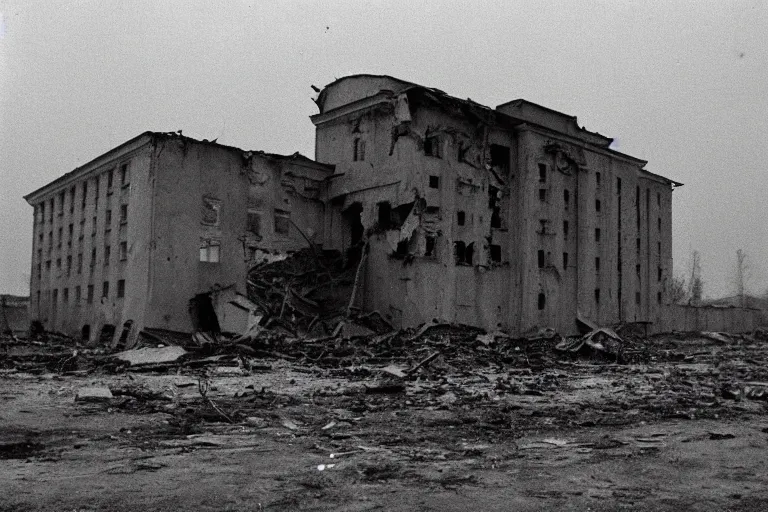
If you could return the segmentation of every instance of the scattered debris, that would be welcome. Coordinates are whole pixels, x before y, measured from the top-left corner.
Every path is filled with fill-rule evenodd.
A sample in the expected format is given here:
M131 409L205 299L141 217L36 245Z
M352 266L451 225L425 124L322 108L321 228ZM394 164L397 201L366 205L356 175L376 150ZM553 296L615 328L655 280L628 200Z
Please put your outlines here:
M157 348L144 348L125 351L114 354L113 357L126 362L132 366L171 363L177 361L188 352L181 347L177 346L168 346Z
M78 389L75 399L78 402L101 402L113 400L113 395L108 387L85 387Z

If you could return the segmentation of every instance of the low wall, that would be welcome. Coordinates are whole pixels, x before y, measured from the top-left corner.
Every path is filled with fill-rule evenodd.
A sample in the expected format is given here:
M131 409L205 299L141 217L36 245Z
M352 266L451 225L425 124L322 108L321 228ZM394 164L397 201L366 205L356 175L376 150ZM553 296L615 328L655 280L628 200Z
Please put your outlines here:
M716 331L736 333L754 331L762 322L762 311L757 309L730 307L694 306L682 305L670 305L662 310L660 321L652 326L652 331L657 332L684 331Z

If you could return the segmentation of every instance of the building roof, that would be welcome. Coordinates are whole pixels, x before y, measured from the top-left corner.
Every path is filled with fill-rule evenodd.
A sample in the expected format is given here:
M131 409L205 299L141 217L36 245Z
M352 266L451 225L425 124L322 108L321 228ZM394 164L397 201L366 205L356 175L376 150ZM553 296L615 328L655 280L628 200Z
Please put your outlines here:
M240 153L246 158L258 157L271 160L288 161L297 164L322 169L332 173L335 166L314 161L298 152L288 155L284 155L273 153L268 153L261 150L255 151L248 151L239 148L218 143L215 139L210 141L206 139L200 140L182 135L181 131L175 132L160 132L146 131L113 148L43 186L24 196L25 200L31 204L36 198L53 191L76 175L86 172L89 168L119 156L123 153L129 151L132 146L141 147L145 144L161 139L176 139L225 149ZM140 140L146 138L145 142Z

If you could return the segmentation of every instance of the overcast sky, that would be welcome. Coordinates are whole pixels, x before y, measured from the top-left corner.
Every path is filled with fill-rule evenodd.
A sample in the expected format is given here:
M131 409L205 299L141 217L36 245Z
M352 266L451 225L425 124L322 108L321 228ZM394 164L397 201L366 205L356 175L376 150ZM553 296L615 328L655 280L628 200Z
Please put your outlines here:
M767 1L559 2L319 1L287 2L202 1L0 0L0 292L28 294L32 238L32 211L22 196L144 131L174 131L248 149L313 156L313 126L307 116L316 113L310 85L324 86L339 77L355 73L389 74L492 106L520 97L575 116L583 127L616 138L616 149L649 161L647 169L686 184L673 193L673 237L676 274L687 270L692 249L701 251L705 294L714 297L732 293L736 249L745 249L752 269L748 290L762 294L768 286L768 193L764 185L768 168L768 9Z

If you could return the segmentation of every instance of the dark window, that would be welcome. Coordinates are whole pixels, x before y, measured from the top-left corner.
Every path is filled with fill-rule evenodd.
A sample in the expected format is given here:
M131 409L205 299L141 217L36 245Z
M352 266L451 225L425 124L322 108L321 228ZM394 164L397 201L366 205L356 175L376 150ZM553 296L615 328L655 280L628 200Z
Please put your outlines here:
M91 259L91 264L90 262L91 267L95 266L97 257L97 253L96 248L92 248Z
M617 194L620 195L621 195L622 186L622 182L621 178L617 178Z
M568 266L568 264L569 254L566 252L564 252L563 255L563 267L565 270Z
M130 180L128 164L126 163L120 165L120 175L121 185L125 185L129 183Z
M221 202L217 199L203 195L201 206L201 225L218 226L220 221L219 214L220 214ZM108 224L110 221L108 218L107 220Z
M662 223L662 221L660 217L657 220L657 228L659 232L661 231Z
M569 205L570 195L569 190L564 190L563 193L564 203L564 207L567 211L569 209Z
M102 291L102 297L104 298L108 298L109 294L109 281L105 281L103 282Z
M594 290L594 292L595 302L599 304L600 300L600 289L598 288Z
M596 201L595 199L595 208L596 212L601 212L601 202L598 198Z
M465 225L465 212L463 211L458 211L457 214L457 223L460 227L461 226Z
M538 267L540 268L544 268L546 263L545 258L545 251L543 250L538 250Z
M541 310L545 309L546 303L546 298L544 293L539 293L538 296L538 309Z
M598 272L600 271L600 259L601 258L597 257L595 259L595 271Z
M107 189L111 191L113 184L114 173L114 169L112 169L107 172Z
M465 263L469 265L473 265L474 247L474 243L471 243L467 245L465 255Z
M56 263L57 270L61 270L62 265L62 261L61 258L57 258Z
M429 178L429 188L439 189L439 177L437 176L430 175Z
M247 231L255 235L260 235L261 231L261 217L260 213L254 210L249 210L247 214Z
M435 256L436 237L433 235L427 235L426 238L425 256L430 257Z
M661 207L661 194L657 192L657 206Z
M641 250L641 240L638 236L638 238L636 238L636 252L639 254Z
M600 228L595 228L595 242L600 242L601 238L601 232Z
M78 254L77 263L77 273L80 274L82 273L83 258L83 254L81 253Z
M122 279L117 281L117 297L119 298L123 298L125 294L125 280Z
M69 290L68 288L64 288L63 291L63 302L66 303L68 302L69 298Z
M275 233L285 235L289 234L290 222L290 212L282 210L276 209L274 211L274 227Z
M355 138L353 144L353 161L365 161L365 141L360 138Z
M89 303L89 304L93 302L94 294L94 286L90 284L87 287L87 303Z
M546 194L547 190L543 188L540 188L538 192L539 199L541 202L545 202L546 200Z
M565 240L567 240L569 235L569 221L565 220L567 221L563 221L563 235Z
M108 266L110 261L111 252L111 248L109 245L105 245L104 250L104 266Z
M454 256L456 264L464 264L466 261L465 256L466 258L466 244L462 241L454 241Z
M75 301L79 303L81 299L81 288L80 286L76 286L75 289Z
M657 300L658 304L661 304L662 302L662 292L660 291L658 292L657 293Z
M430 136L425 139L424 144L424 149L425 155L434 157L438 158L442 158L442 154L441 141L438 136Z
M500 262L501 260L501 245L491 244L490 247L490 255L491 261L496 262Z
M641 266L640 264L636 264L636 275L639 279L641 276Z
M510 148L506 146L493 144L490 147L491 165L498 168L505 174L509 172L510 164Z
M111 227L112 217L112 211L110 210L106 210L105 219L105 231L109 231Z
M55 307L58 300L58 289L54 289L53 292L53 303L54 307Z
M119 257L121 261L126 261L127 259L127 241L122 241L124 242L120 242L119 249Z
M546 182L547 174L547 165L543 163L539 163L538 165L539 175L539 182L543 183Z
M596 172L595 176L596 182L596 186L599 188L601 185L601 174L600 172Z
M659 281L659 283L662 279L662 275L663 271L662 267L658 267L657 270L657 281Z
M87 201L87 181L82 183L82 188L81 209L85 209Z
M128 210L128 205L126 204L122 204L120 208L120 223L122 224L127 222Z
M657 248L658 254L660 257L661 251L661 242L657 242Z
M501 215L500 200L501 190L493 185L489 185L488 191L489 201L489 208L492 212L491 217L491 228L501 228Z
M635 301L637 305L640 305L641 303L641 294L640 292L636 292L635 297Z
M72 257L73 256L69 255L67 257L67 268L66 272L68 277L71 273L72 265Z
M97 228L97 217L95 216L93 216L92 221L92 236L95 236Z

